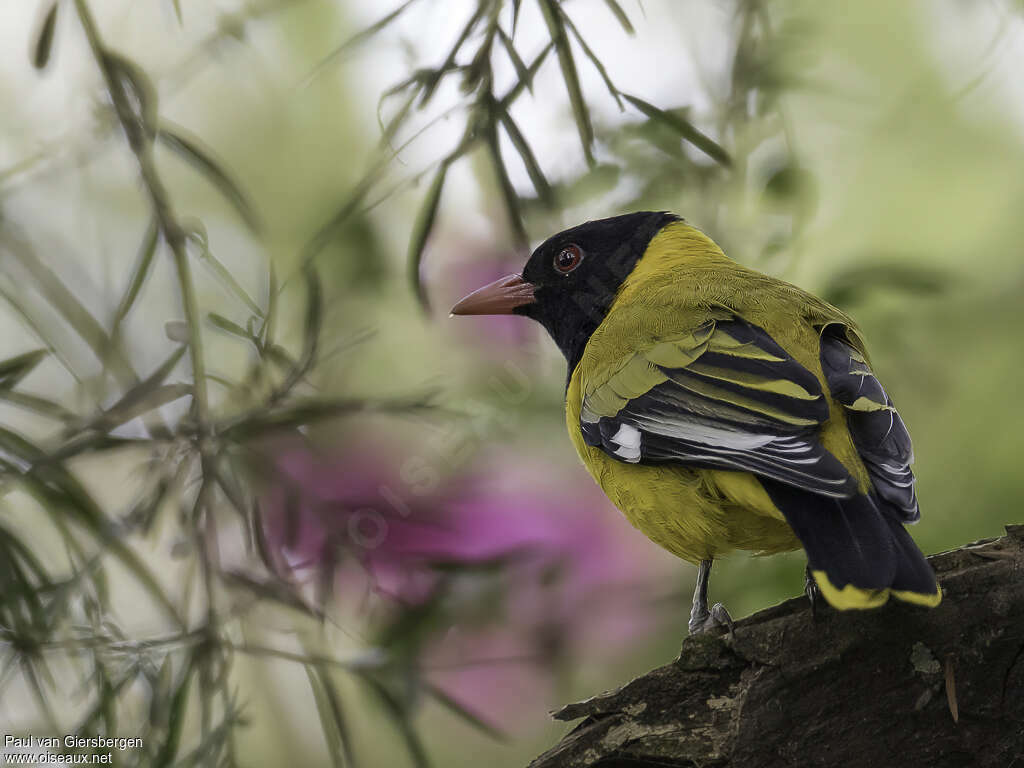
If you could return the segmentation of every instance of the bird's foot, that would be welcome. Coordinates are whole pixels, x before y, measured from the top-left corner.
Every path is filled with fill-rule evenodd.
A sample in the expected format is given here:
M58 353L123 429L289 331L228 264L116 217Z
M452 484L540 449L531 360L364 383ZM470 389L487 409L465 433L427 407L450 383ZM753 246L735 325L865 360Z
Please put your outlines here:
M689 634L696 634L705 632L718 627L727 628L731 639L734 639L734 626L732 618L722 603L715 603L709 610L704 606L695 605L688 623Z
M821 599L821 593L818 585L812 574L809 565L805 571L805 580L804 591L810 604L812 621L818 620L818 605Z

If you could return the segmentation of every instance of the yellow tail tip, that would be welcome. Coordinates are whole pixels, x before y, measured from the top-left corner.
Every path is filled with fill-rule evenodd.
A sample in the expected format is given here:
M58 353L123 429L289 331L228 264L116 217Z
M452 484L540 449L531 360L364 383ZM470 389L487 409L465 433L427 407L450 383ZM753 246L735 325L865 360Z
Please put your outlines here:
M812 574L822 594L830 605L839 610L862 610L876 608L885 604L891 595L902 601L928 607L936 607L942 601L942 589L937 584L935 593L921 593L903 590L886 589L867 589L848 584L841 589L835 587L823 571L813 570Z

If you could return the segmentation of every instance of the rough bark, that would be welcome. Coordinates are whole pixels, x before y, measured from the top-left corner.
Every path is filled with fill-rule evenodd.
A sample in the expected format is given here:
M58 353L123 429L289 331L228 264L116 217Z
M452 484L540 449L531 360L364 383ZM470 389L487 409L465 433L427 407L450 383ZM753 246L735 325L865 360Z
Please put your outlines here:
M531 763L530 768L742 767L813 766L929 767L990 766L1024 768L1024 526L1008 526L1006 537L976 543L929 558L945 593L940 607L930 610L892 601L880 610L837 613L825 607L814 621L806 598L792 599L737 622L734 636L712 634L685 638L679 659L637 678L620 689L565 707L553 716L566 722L584 718L561 742Z

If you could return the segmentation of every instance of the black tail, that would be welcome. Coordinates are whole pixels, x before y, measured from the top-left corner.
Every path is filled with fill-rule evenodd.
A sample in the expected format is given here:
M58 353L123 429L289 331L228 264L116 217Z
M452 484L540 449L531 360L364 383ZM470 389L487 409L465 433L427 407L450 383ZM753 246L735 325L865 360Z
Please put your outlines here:
M762 478L761 482L800 540L806 552L810 568L826 600L838 609L875 607L885 602L891 594L906 601L933 606L942 598L932 570L895 513L887 515L884 502L880 502L872 495L860 495L847 499L825 498Z

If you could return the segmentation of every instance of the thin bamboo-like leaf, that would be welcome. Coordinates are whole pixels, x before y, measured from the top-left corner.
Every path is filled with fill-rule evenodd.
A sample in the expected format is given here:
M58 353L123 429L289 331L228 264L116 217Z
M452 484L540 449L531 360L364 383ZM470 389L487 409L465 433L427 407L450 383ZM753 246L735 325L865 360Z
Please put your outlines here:
M317 271L311 268L306 275L307 290L306 307L304 322L304 338L302 360L302 366L311 366L316 356L317 351L323 326L324 310L323 290Z
M46 14L33 48L32 61L36 69L44 69L50 58L55 30L59 0L54 0Z
M508 111L504 110L499 113L499 118L507 136L518 153L530 178L538 197L545 203L550 203L552 194L551 188L531 148L515 122Z
M63 367L79 384L83 384L83 378L69 351L70 346L62 338L59 343L55 336L51 317L47 316L47 320L51 321L50 327L45 326L40 318L26 305L20 292L0 281L0 295L15 312L39 341L43 342Z
M336 235L349 218L359 210L370 191L377 182L379 166L375 166L362 178L352 191L348 198L337 211L310 239L303 248L300 266L303 270L308 268L316 257Z
M0 389L0 400L12 405L48 418L64 422L76 419L76 414L55 401L35 395L22 392L4 389Z
M453 698L441 688L425 680L422 684L426 692L448 710L489 736L497 740L506 741L508 736L501 729L470 710Z
M309 605L295 589L288 583L276 577L265 579L260 579L237 570L227 570L220 574L226 586L244 590L264 601L276 603L282 606L296 610L308 616L320 620L324 617L322 612Z
M356 766L348 724L342 705L341 697L330 675L330 671L322 665L318 665L318 671L323 689L332 717L342 751L349 766Z
M140 293L143 286L150 275L153 264L160 233L158 220L154 215L151 219L143 239L132 275L116 310L111 337L116 339L119 335L121 325L132 309Z
M5 526L0 525L0 543L8 549L8 559L13 560L15 556L19 559L34 573L39 584L45 584L50 582L50 578L44 566L22 540Z
M623 93L624 98L646 116L663 124L675 130L683 139L699 149L720 164L726 167L731 167L732 161L727 151L712 139L701 132L688 121L670 112L665 111L639 98Z
M278 573L278 566L266 536L266 532L261 505L257 499L253 499L251 521L252 527L252 536L257 553L268 572L273 573Z
M554 48L554 43L548 43L534 59L528 67L524 78L520 78L517 82L499 101L499 109L507 111L524 90L532 90L532 82L537 72L544 62L547 56Z
M441 66L433 71L433 75L424 82L424 86L418 107L423 108L429 101L435 92L443 76L455 65L458 54L462 47L484 15L491 3L485 2L478 2L476 9L461 31L459 36Z
M310 267L305 270L307 286L306 312L304 326L303 350L299 360L289 370L285 379L275 390L270 398L271 402L276 402L292 391L306 376L316 362L323 322L324 309L322 288L318 274L314 268ZM268 350L272 359L276 357L275 348L272 347Z
M517 26L518 19L521 7L521 0L512 0L512 13L511 36L514 37Z
M594 137L589 111L584 100L573 56L560 10L555 0L539 0L545 21L559 60L560 66L572 107L586 162L591 167L595 162L592 152Z
M605 0L606 4L617 19L624 30L630 35L635 35L635 30L628 17L628 16L616 0Z
M407 260L407 267L410 284L419 303L424 310L429 310L429 302L421 277L420 270L425 247L434 225L448 168L448 161L444 160L438 169L417 214L410 237Z
M39 349L24 353L0 362L0 389L12 389L16 386L44 359L50 354L48 349Z
M559 5L559 10L566 25L573 35L580 46L584 53L590 60L597 70L611 95L615 99L620 111L624 110L620 92L611 80L601 59L594 53L564 10Z
M217 313L211 312L207 316L211 324L220 330L232 335L251 342L253 341L253 335L244 328L225 317Z
M134 146L141 140L151 142L157 134L159 127L159 114L158 93L152 81L143 68L133 61L122 55L107 49L102 52L106 64L123 83L127 90L135 124L128 132L130 140Z
M171 0L172 4L179 26L183 25L183 18L181 5L180 0Z
M215 257L210 249L207 233L201 222L195 220L190 223L190 227L186 236L189 243L193 244L198 248L200 261L229 292L233 294L257 316L262 318L263 310L238 282L230 271Z
M204 146L200 140L192 136L188 136L182 128L163 121L157 137L165 146L191 165L212 183L232 205L252 232L257 233L261 230L261 223L252 203L235 180L223 167L210 148Z
M242 486L238 481L229 460L223 457L215 465L214 469L216 482L232 507L239 516L246 532L245 544L247 552L252 552L254 541L252 535L252 506Z
M368 400L357 398L310 398L294 402L288 405L260 412L243 415L224 424L217 429L223 438L238 441L243 441L281 430L293 430L299 427L361 412L406 413L433 407L428 396L391 400Z
M173 763L180 746L181 737L185 724L185 718L188 701L188 697L195 666L193 657L189 657L182 678L175 691L170 704L167 723L167 736L153 764L155 768L165 768Z
M40 671L44 674L52 689L56 688L52 675L44 660L40 657L30 657L22 654L20 657L22 673L35 699L40 711L44 713L45 718L52 732L58 732L59 727L50 703L50 697L46 692L39 676Z
M413 88L400 108L385 124L381 121L380 114L380 110L382 103L378 105L378 120L382 134L381 139L382 144L390 145L398 131L404 123L411 111L413 105L419 93L419 88Z
M167 615L180 625L181 621L176 610L154 576L136 553L120 539L99 507L84 488L62 464L52 461L36 446L12 430L0 426L0 452L13 457L24 470L20 472L20 479L47 512L59 519L60 510L73 512L72 518L86 529L132 573L141 585L151 594Z
M525 63L516 51L512 40L505 32L502 28L498 27L497 32L499 39L503 46L515 70L519 80L529 80L527 67ZM528 88L532 94L532 85L527 85Z
M346 768L347 763L343 744L338 734L333 712L322 681L322 675L319 669L311 665L305 665L305 669L313 695L326 745L330 754L333 766L337 768Z
M429 768L430 762L425 748L419 735L410 721L409 714L404 706L386 686L370 675L362 675L361 678L380 701L399 729L415 768Z
M308 83L313 79L327 66L346 52L381 31L402 14L415 0L406 0L400 6L368 27L355 34L320 60L306 78L304 82Z
M277 274L274 260L270 259L267 307L259 334L261 346L272 346L274 339L275 327L279 295Z
M522 217L520 201L506 169L500 150L496 128L492 122L489 127L486 143L491 160L493 169L498 181L498 185L504 200L509 222L517 248L525 248L528 239Z
M137 381L137 377L127 361L113 349L105 330L60 278L56 272L38 258L28 243L14 236L9 228L1 231L4 236L1 243L31 276L36 287L49 304L82 339L100 362L109 362L113 373L123 385L134 385ZM4 291L5 296L39 332L47 344L44 332L15 296Z
M109 431L123 423L167 403L191 393L191 386L184 384L163 385L166 379L185 353L187 347L183 345L176 348L155 370L152 374L127 391L119 400L96 419L89 423L87 428Z
M167 404L192 394L193 388L191 384L180 383L159 385L140 394L130 393L132 397L107 410L100 417L89 424L87 428L110 431L125 423Z

